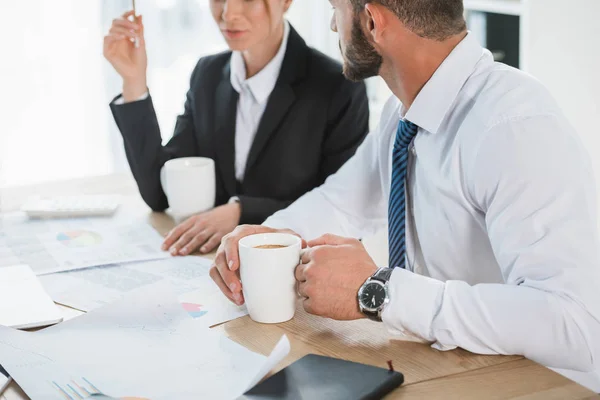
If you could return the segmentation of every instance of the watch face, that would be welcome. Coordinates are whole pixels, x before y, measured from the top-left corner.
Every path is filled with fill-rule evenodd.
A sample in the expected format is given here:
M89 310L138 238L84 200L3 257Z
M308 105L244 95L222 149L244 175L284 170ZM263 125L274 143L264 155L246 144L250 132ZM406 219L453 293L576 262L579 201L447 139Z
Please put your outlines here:
M362 288L359 299L362 306L368 309L376 310L380 308L384 304L386 297L386 292L385 288L381 283L377 282L369 282Z

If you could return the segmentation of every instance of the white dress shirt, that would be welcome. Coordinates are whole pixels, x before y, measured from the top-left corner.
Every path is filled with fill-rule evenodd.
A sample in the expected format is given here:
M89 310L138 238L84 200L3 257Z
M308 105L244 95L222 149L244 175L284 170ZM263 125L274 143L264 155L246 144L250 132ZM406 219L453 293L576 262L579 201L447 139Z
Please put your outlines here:
M283 41L275 57L258 73L250 78L246 79L246 69L244 60L240 51L234 51L231 56L230 67L231 72L230 77L232 86L239 94L236 119L235 150L235 174L238 181L243 181L248 156L260 122L265 110L268 99L277 82L286 51L290 29L289 24L285 21Z
M600 392L600 380L594 370L600 367L600 263L594 180L590 161L575 132L545 88L530 76L499 63L469 34L452 52L421 91L408 111L393 96L384 108L378 129L370 134L354 156L322 185L265 221L265 225L277 228L291 228L309 240L327 232L352 237L361 237L386 227L393 145L398 123L402 116L420 127L412 147L407 180L407 266L394 270L389 285L390 302L383 313L383 322L392 334L418 336L442 351L460 347L479 354L519 354L550 367L587 371L588 386Z
M290 29L289 23L285 20L283 39L279 49L274 58L259 72L250 78L246 79L246 66L241 52L237 51L232 52L230 63L230 80L233 87L239 94L236 116L235 149L235 176L238 181L243 181L247 161L255 135L267 105L267 101L277 82L286 52ZM119 97L113 104L120 105L125 103L123 97ZM150 95L146 92L136 100L144 100Z

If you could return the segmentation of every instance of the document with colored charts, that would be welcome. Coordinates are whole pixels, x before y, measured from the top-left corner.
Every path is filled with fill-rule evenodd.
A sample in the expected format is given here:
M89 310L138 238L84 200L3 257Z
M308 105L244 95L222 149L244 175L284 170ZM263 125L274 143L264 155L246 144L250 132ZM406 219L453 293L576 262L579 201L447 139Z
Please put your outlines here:
M204 257L189 256L150 261L97 267L74 271L39 276L41 283L54 301L84 311L90 311L115 301L121 300L126 294L134 290L161 282L167 282L172 286L184 308L193 317L200 320L205 326L212 326L247 315L246 307L233 304L221 293L218 287L208 275L212 262Z
M101 218L79 218L55 220L31 220L23 213L14 213L0 216L0 267L21 264L29 265L37 276L62 271L68 271L102 265L167 258L171 256L166 252L161 251L162 237L145 221L128 219L123 217Z
M209 329L187 314L168 285L159 284L146 287L126 295L122 300L73 319L37 332L23 332L0 326L0 362L31 399L61 400L86 398L95 393L101 393L115 398L136 397L155 400L168 399L235 399L253 386L289 353L289 342L284 335L269 357L252 352L223 335Z

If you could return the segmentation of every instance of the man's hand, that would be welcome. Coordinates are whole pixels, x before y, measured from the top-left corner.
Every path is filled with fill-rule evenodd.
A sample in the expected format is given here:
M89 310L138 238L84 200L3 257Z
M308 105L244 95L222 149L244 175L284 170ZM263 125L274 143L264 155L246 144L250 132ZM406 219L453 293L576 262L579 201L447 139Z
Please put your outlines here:
M240 268L238 244L241 239L254 234L265 233L287 233L299 236L295 232L288 230L278 230L263 226L249 225L244 225L238 227L232 232L224 237L218 250L214 261L215 265L210 269L210 275L223 293L233 302L238 305L244 304L244 300L242 292L242 285L240 281L239 268ZM302 247L306 247L306 243L303 240Z
M325 235L308 243L309 249L304 252L302 259L303 264L299 265L296 269L295 275L298 282L298 291L305 299L303 303L306 311L313 314L338 320L352 320L364 318L358 307L358 292L363 283L376 271L377 267L360 241L333 235Z
M217 207L207 212L191 217L171 231L166 237L162 247L165 250L169 250L172 255L179 255L184 256L192 253L199 249L201 253L208 253L215 249L219 244L224 236L233 231L239 222L241 214L241 207L239 203L233 203Z

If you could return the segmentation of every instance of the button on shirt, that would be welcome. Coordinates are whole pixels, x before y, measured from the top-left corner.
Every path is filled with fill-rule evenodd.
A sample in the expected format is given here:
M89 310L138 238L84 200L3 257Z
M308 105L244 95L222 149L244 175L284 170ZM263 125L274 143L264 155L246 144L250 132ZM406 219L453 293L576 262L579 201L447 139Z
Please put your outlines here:
M290 28L287 21L284 25L284 35L282 43L275 57L258 73L250 78L246 79L246 68L242 54L238 50L232 53L230 65L231 72L230 77L232 86L239 94L236 119L235 150L235 174L238 181L243 181L248 156L261 119L266 107L268 99L276 84L286 51Z
M520 354L547 366L589 372L585 377L561 371L600 392L600 380L595 370L600 366L600 268L594 180L589 157L573 129L545 88L530 76L499 63L469 34L453 51L425 85L408 111L395 96L386 103L378 129L367 136L356 155L322 185L265 221L265 225L277 228L291 228L309 240L327 232L357 238L386 228L391 175L392 148L401 116L419 126L407 173L406 269L396 268L389 283L390 302L383 312L383 322L392 334L418 336L442 351L460 347L479 354Z

